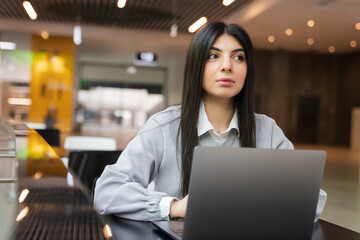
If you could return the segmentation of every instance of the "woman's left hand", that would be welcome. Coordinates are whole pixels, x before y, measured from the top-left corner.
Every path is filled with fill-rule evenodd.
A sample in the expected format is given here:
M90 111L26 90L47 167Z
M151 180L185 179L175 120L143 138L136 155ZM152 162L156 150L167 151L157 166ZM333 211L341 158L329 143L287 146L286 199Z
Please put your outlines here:
M170 208L170 212L169 216L171 219L174 218L185 218L186 211L188 199L188 195L186 195L183 199L179 200L175 200L171 203Z

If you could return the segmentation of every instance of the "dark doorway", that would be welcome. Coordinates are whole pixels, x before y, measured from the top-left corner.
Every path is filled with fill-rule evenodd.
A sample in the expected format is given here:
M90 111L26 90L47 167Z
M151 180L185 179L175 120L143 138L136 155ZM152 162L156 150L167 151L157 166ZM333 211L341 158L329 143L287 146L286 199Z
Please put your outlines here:
M298 97L297 112L298 112L297 117L297 131L296 140L297 142L312 143L316 143L317 139L318 116L319 102L319 97Z

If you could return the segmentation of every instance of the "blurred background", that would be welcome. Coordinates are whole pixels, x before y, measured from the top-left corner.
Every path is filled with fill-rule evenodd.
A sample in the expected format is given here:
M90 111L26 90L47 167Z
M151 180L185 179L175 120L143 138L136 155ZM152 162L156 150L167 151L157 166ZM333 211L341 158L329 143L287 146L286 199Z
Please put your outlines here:
M188 27L198 20L205 17L207 22L220 21L239 23L249 32L255 46L256 64L256 111L273 117L291 140L297 142L350 146L352 142L352 116L354 108L360 107L360 67L360 2L355 0L240 0L229 2L218 0L205 1L199 0L130 0L126 1L108 0L33 0L29 2L36 15L31 18L25 9L25 1L0 1L1 81L1 117L32 123L45 123L46 116L53 115L55 125L63 134L78 132L89 127L140 128L150 115L170 105L180 103L184 64L187 47L194 33L190 33Z

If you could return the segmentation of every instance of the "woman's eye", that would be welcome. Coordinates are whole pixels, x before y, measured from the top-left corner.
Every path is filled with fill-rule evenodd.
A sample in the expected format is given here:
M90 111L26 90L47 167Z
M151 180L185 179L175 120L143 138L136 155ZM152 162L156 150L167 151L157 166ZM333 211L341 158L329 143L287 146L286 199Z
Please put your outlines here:
M245 56L241 55L238 55L234 57L235 59L242 62L243 61L245 61Z
M208 59L213 59L217 58L217 55L215 54L209 54Z

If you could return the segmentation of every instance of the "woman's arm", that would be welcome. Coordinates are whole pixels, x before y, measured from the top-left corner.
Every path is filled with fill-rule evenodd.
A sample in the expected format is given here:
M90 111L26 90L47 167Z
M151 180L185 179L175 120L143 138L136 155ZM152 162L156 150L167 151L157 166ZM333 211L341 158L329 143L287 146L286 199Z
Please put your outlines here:
M154 128L148 131L141 132L129 143L127 147L120 156L116 164L107 166L99 179L97 180L94 197L94 204L102 214L112 214L129 219L147 221L162 220L160 209L159 207L161 199L167 195L166 193L154 191L146 188L156 175L162 158L163 150L164 146L162 133L160 128Z

